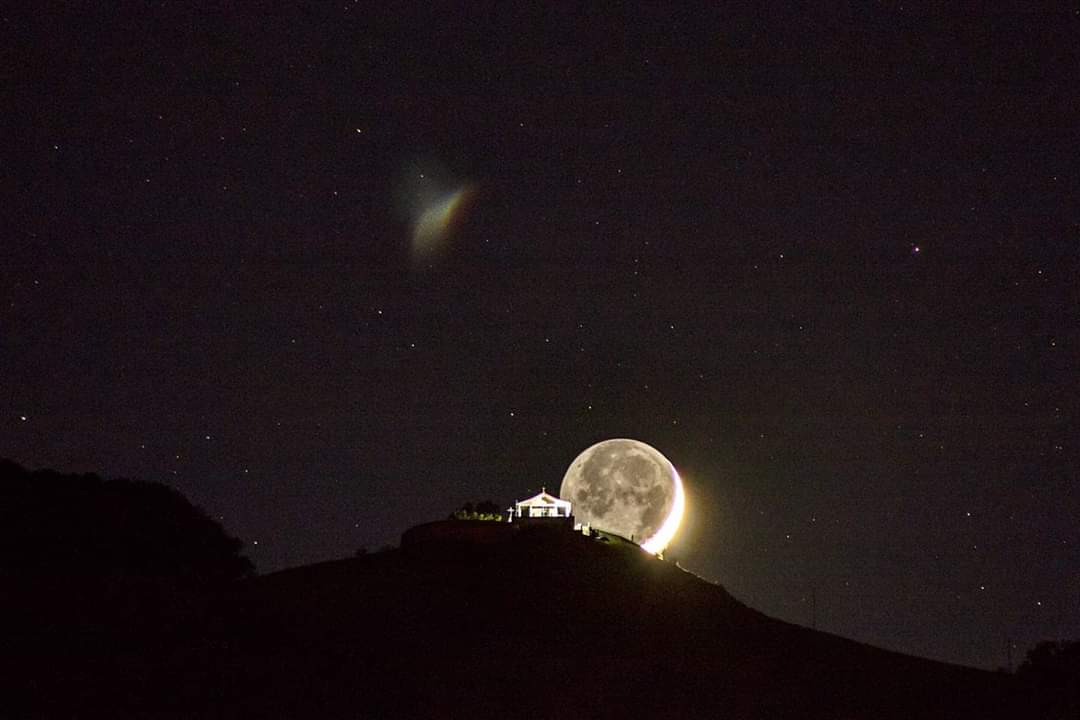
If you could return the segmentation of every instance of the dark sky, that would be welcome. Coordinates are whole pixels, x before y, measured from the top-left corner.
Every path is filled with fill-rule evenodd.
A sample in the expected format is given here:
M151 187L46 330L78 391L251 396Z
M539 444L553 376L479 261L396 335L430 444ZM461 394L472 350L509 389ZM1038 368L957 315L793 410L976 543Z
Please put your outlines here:
M1080 181L1080 14L1007 11L921 17L894 3L831 8L785 3L691 15L656 7L625 12L430 3L412 11L344 1L290 10L244 3L192 10L188 3L127 3L120 9L6 11L0 19L0 161L0 454L28 466L166 481L243 537L261 572L394 544L408 526L443 516L466 501L510 502L559 483L573 457L605 437L634 437L658 447L679 468L688 489L688 520L668 555L766 613L797 622L829 631L904 652L990 667L1005 666L1007 638L1016 662L1037 639L1080 637ZM410 258L412 227L421 200L469 185L475 190L433 259Z

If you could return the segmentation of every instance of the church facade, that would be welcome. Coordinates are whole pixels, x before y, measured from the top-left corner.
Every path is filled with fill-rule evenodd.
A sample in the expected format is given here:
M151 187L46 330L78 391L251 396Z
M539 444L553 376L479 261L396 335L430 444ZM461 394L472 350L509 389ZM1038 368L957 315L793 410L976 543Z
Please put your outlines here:
M516 502L513 507L508 508L508 519L511 523L568 525L573 528L573 519L571 503L547 493L545 488L538 494L529 498Z

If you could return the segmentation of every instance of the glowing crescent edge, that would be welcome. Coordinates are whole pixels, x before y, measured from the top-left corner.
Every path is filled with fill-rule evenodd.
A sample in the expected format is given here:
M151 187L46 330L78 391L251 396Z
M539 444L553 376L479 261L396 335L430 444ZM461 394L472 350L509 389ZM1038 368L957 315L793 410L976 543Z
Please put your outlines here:
M667 518L657 532L641 545L642 549L652 554L659 554L664 550L674 537L681 523L685 508L685 497L680 476L672 464L671 466L675 487L675 494L672 509Z

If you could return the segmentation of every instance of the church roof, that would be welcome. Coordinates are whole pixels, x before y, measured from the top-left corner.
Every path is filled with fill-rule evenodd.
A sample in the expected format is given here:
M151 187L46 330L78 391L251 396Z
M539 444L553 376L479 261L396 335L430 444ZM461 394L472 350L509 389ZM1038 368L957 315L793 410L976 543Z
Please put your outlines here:
M516 505L525 507L541 505L548 506L570 506L570 502L558 498L544 491L532 497L517 502Z

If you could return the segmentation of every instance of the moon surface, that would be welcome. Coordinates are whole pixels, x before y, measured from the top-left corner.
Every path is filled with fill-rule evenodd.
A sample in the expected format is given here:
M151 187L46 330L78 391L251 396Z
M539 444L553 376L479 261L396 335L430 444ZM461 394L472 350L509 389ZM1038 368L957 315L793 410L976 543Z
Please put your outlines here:
M609 439L596 444L583 451L571 464L562 481L560 496L572 503L572 511L578 521L638 542L647 552L660 553L670 543L679 527L685 507L685 498L680 478L672 463L653 447L634 439Z

